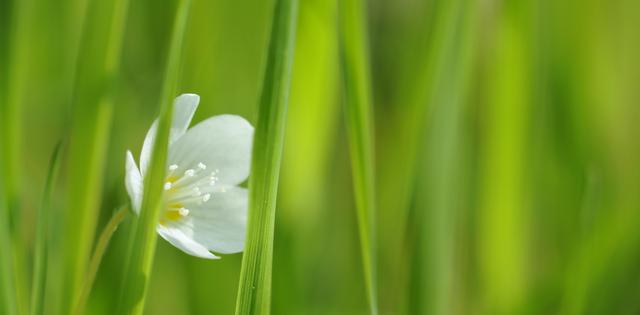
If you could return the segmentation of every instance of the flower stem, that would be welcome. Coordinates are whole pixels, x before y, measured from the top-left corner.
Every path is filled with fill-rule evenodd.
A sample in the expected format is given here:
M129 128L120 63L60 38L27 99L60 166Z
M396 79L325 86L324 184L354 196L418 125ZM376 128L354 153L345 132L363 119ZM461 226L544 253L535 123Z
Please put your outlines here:
M86 276L77 301L75 305L73 314L83 314L87 300L91 291L95 278L105 252L110 241L114 233L117 229L119 225L126 217L128 213L128 207L122 206L113 215L101 233L89 264Z

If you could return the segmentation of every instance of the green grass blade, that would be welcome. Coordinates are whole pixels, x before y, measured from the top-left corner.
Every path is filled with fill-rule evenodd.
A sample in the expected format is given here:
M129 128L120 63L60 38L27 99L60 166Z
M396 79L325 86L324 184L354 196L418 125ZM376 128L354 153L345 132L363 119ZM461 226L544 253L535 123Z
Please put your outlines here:
M252 163L252 172L249 182L250 193L249 198L249 213L246 244L242 262L236 310L236 314L270 314L272 263L276 200L282 152L293 57L298 0L276 0L273 17L265 72L260 99L258 117L254 141Z
M366 14L364 0L345 0L340 3L339 10L340 40L340 51L346 100L347 126L353 172L354 187L365 282L370 310L372 314L378 313L376 272L375 219L376 208L375 193L373 134L371 84L369 64L367 30L364 18Z
M529 66L530 48L526 39L528 37L525 4L510 3L504 7L496 26L495 44L488 64L492 71L492 82L488 83L487 103L483 115L484 134L483 147L480 158L480 197L479 235L480 261L487 314L512 314L523 300L527 291L528 226L527 204L525 186L527 143L527 128L529 121L530 70Z
M8 90L10 81L7 70L9 66L9 38L11 3L10 1L2 1L0 4L0 127L2 130L0 133L0 251L3 253L9 253L13 252L13 245L11 241L9 214L6 192L6 187L9 176L6 171L8 162L6 156L11 149L9 143L9 136L5 128L9 127L10 116ZM0 313L12 315L16 314L16 305L15 292L12 274L13 268L12 255L2 254L0 258Z
M47 265L48 257L47 255L50 232L49 226L51 221L51 200L54 185L58 177L58 173L60 168L60 157L62 149L62 143L59 143L55 148L51 158L49 170L46 181L42 202L37 213L37 220L33 272L30 314L34 315L43 314L44 310L45 287L47 276Z
M30 62L29 57L32 41L31 31L33 23L34 9L34 1L12 1L11 6L8 30L8 50L6 70L7 80L7 102L4 111L1 115L5 116L0 131L3 135L6 149L3 153L4 157L2 166L4 175L5 195L9 212L10 234L12 245L14 289L18 314L26 314L28 303L28 287L25 266L26 255L23 237L23 223L24 217L19 198L22 178L19 173L22 156L22 122L23 118L22 109L24 105L24 96L27 86L27 74Z
M65 273L66 277L64 289L63 313L70 313L81 287L82 278L85 274L100 208L103 178L113 110L114 84L118 69L120 52L124 33L123 29L129 0L115 0L113 1L91 1L87 9L82 41L80 48L72 112L73 123L71 132L69 148L69 185L68 204L65 215L66 232L65 239Z
M465 167L464 154L463 121L467 91L470 74L473 40L472 27L474 7L472 1L463 0L443 1L438 8L438 15L433 35L434 41L431 47L430 85L423 88L428 89L429 97L425 104L431 109L427 119L425 141L421 158L421 170L418 174L416 191L416 206L420 219L418 225L419 240L416 254L423 263L417 268L423 268L417 280L419 290L410 296L416 297L417 308L408 313L423 314L453 314L457 310L464 310L465 305L457 299L464 287L457 282L461 280L457 269L461 264L456 254L459 253L459 239L458 222L464 205L465 187L463 180Z
M274 272L272 310L273 314L280 314L292 309L298 309L314 301L313 286L315 274L307 271L328 262L318 260L318 255L326 252L317 245L326 242L317 238L325 228L322 219L338 209L329 205L330 199L326 188L329 181L334 178L330 165L337 132L336 124L342 122L338 91L339 77L337 62L337 0L312 0L300 2L296 35L295 57L292 72L291 94L288 108L286 132L279 189L277 218L278 232L275 237L274 262L278 270L289 270L290 272ZM341 290L349 291L350 286L339 286ZM336 296L345 296L338 291L332 291ZM288 239L289 243L278 243L283 239ZM289 239L285 235L296 235Z
M181 61L182 48L191 4L191 0L182 0L179 4L174 23L172 36L168 54L163 87L160 97L160 113L155 142L148 172L144 180L144 191L140 215L133 228L133 236L123 285L118 314L143 314L145 299L152 268L157 239L156 228L159 217L159 208L161 203L166 167L169 134L173 109L173 103L176 93Z
M13 274L13 264L11 255L3 255L0 259L0 282L0 292L2 295L0 298L0 311L4 314L12 315L17 314L15 292L12 274ZM0 191L0 249L5 253L10 253L12 250L12 244L10 240L9 226L9 214L5 196L3 191Z

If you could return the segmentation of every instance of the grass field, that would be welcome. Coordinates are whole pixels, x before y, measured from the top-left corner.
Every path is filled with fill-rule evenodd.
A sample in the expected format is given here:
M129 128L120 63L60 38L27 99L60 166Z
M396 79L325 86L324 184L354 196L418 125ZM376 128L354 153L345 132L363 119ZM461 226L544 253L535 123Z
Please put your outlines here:
M640 3L636 0L273 0L0 0L0 315L77 314L435 314L472 315L549 314L640 315L640 125ZM187 209L166 212L166 180L170 181L175 125L173 99L184 93L199 94L200 102L191 126L222 113L243 116L253 127L252 154L237 155L251 165L251 176L233 189L248 192L248 221L244 253L226 254L224 249L212 251L222 259L208 260L188 255L156 234L156 227L172 216L189 216ZM124 180L127 149L138 163L147 131L157 117L157 132L145 171L138 216ZM197 156L232 156L238 152L193 146ZM202 139L230 136L232 129L223 129ZM225 166L206 165L220 171L224 182ZM227 216L215 222L226 229Z

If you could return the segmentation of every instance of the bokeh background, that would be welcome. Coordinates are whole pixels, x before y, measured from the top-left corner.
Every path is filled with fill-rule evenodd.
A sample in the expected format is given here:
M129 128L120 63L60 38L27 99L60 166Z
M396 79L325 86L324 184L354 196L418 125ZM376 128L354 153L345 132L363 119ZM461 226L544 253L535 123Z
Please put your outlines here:
M372 0L367 2L375 130L377 194L377 267L380 314L640 314L640 116L640 3L636 0L455 0ZM368 314L345 129L344 104L337 38L337 0L300 0L295 58L276 222L272 314ZM16 117L19 167L13 174L21 217L19 224L26 255L24 270L30 269L36 208L41 199L51 151L68 132L83 134L82 111L72 106L85 0L0 0L4 87L22 81L18 94L19 113ZM186 35L179 91L199 94L202 100L194 122L222 113L240 114L254 123L273 1L253 0L194 0ZM138 153L148 127L158 113L159 96L176 1L136 0L129 7L112 119L107 137L97 231L104 225L116 207L127 202L123 181L125 149ZM189 257L160 238L147 303L146 314L233 314L242 254L224 256L220 261L210 261ZM62 234L72 228L61 220L73 183L68 177L77 166L65 159L53 202L55 214L47 295L47 312L56 314L61 287L67 275L61 269L68 246ZM103 263L89 303L88 314L113 314L124 266L129 220L118 230Z

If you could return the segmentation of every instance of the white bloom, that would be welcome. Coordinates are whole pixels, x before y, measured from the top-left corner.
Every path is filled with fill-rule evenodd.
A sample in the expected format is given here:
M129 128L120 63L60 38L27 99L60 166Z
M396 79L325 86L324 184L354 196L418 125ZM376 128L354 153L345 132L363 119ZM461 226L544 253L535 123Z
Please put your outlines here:
M244 246L248 201L247 189L236 186L245 180L249 175L253 128L243 117L231 115L223 115L212 117L199 123L189 130L188 127L199 102L199 96L194 94L183 94L176 98L169 140L168 161L161 213L157 231L164 239L188 254L199 257L213 259L219 258L208 251L225 254L241 252ZM125 184L134 210L139 215L143 191L143 178L149 165L157 124L157 119L146 134L140 158L139 170L130 151L127 151Z

